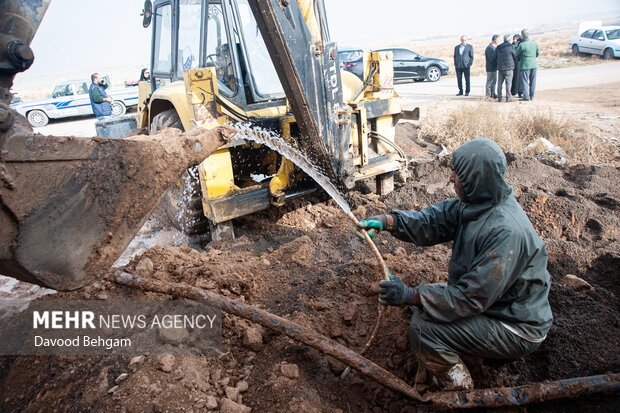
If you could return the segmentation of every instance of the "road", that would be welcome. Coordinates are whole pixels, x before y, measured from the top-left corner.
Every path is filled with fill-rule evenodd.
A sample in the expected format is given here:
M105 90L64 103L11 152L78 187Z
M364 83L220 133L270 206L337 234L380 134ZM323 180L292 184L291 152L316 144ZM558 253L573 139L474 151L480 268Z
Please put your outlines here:
M586 66L577 66L568 68L544 70L538 71L537 86L538 91L587 86L608 83L620 82L620 60L615 62ZM455 78L442 78L438 82L400 83L395 85L396 92L404 99L404 107L408 108L413 107L423 102L433 102L441 99L468 100L477 100L484 96L484 87L486 80L486 76L476 76L471 78L472 91L469 97L455 96L458 91ZM95 126L96 118L92 116L83 118L72 118L68 120L52 120L47 126L35 129L36 132L47 135L70 135L78 137L91 137L96 135Z
M96 132L95 123L98 121L94 115L89 116L65 118L66 119L50 120L49 124L44 127L34 129L34 131L44 135L63 136L88 137L92 137L96 136ZM127 109L126 115L135 114L135 106Z
M537 74L537 91L589 86L608 83L620 82L620 60L615 62L586 66L579 66L557 69L539 70ZM470 100L476 100L485 96L484 90L486 81L486 75L471 77L471 92L469 97L455 96L458 91L455 78L442 78L437 82L399 83L395 85L396 92L403 98L405 107L414 105L419 102L437 101L441 99Z

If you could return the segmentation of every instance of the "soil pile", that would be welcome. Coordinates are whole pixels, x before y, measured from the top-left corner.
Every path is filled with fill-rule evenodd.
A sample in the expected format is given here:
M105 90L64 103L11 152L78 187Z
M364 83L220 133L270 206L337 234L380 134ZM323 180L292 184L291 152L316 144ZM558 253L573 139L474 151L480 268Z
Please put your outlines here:
M224 314L222 354L218 357L178 356L116 357L0 357L0 405L3 411L212 411L241 412L245 411L340 412L392 412L417 411L412 402L353 371L344 381L338 378L345 366L313 349L238 318ZM360 350L371 334L377 315L377 282L382 273L368 247L353 235L352 224L332 201L319 193L312 198L294 201L285 207L262 212L235 221L237 240L211 243L201 252L185 247L155 246L132 260L124 269L140 276L185 283L252 304L305 325L353 349ZM468 360L477 388L512 385L620 371L620 341L617 272L620 267L619 240L620 170L611 166L556 167L531 158L509 155L508 183L513 184L517 198L547 245L553 282L550 297L555 320L547 340L530 356L513 361ZM449 182L449 161L435 155L442 148L418 138L416 128L406 122L397 128L397 141L411 158L408 181L397 183L396 191L385 197L374 196L372 183L361 184L348 195L356 216L364 217L392 209L416 209L455 195ZM446 280L451 246L446 244L423 248L401 242L384 233L376 241L391 271L410 285ZM418 364L408 345L409 309L390 308L376 343L366 356L413 385ZM138 297L165 298L102 281L59 297L103 299ZM602 411L618 411L618 400L554 402L527 408L536 411L583 409L583 403L602 404ZM592 288L561 284L568 273L588 282Z

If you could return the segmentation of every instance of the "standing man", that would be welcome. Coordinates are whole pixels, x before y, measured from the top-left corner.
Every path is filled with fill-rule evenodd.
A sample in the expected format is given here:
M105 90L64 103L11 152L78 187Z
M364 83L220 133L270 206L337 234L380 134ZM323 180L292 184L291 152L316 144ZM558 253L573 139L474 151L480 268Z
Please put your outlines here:
M492 37L491 43L488 45L485 51L486 69L487 75L485 93L488 100L496 98L495 90L497 81L497 58L496 54L497 40L500 36L495 33Z
M506 102L510 102L513 101L511 91L513 74L517 64L516 51L514 46L510 41L510 34L505 34L503 43L497 47L496 51L497 63L497 68L499 72L499 80L497 90L498 101L501 102L502 96L502 91L503 83L506 82Z
M410 342L423 367L443 382L447 389L473 389L473 380L461 358L464 355L505 359L515 359L534 351L546 337L552 323L552 314L548 299L550 276L547 270L547 254L545 246L514 196L512 187L503 180L508 166L504 153L496 143L486 138L478 138L461 145L453 154L450 180L454 185L458 199L448 199L418 211L392 211L385 215L371 217L358 224L372 235L381 230L389 231L396 238L423 246L428 246L451 241L453 245L446 284L422 284L411 289L395 276L393 280L382 280L379 284L379 300L387 305L414 306L409 331Z
M536 42L529 39L529 33L527 29L523 29L521 32L522 39L517 48L517 55L521 61L520 65L521 77L523 84L523 100L528 101L533 100L536 86L537 57L539 56L539 48Z
M517 60L515 68L513 73L512 84L511 92L512 96L518 95L519 99L523 97L523 90L520 72L520 60L517 55ZM513 41L512 43L515 49L516 54L516 49L521 40L520 34L515 34L513 37Z
M455 47L454 54L454 63L456 72L459 91L458 96L463 96L463 91L462 76L464 76L466 84L465 96L468 96L470 92L470 67L472 66L474 58L473 49L472 45L467 44L467 36L463 34L460 38L461 43Z
M108 97L105 91L109 85L102 79L98 73L94 73L90 76L92 82L89 89L89 93L91 105L93 112L98 120L112 119L112 115L111 106L112 98Z

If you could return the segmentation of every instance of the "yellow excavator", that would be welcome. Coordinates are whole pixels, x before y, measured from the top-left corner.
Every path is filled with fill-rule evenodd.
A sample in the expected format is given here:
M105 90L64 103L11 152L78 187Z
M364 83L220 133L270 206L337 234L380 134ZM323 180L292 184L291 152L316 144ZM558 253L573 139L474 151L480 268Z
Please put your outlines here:
M241 122L281 134L282 138L303 152L314 165L342 188L350 188L359 180L376 177L378 192L389 192L394 174L405 165L404 155L394 143L394 125L403 114L399 99L394 92L392 59L388 53L372 53L364 58L364 82L339 69L337 45L330 41L322 0L161 0L145 2L143 26L152 28L151 82L140 84L139 125L149 133L120 139L53 137L33 133L26 120L8 107L13 76L31 66L34 56L29 45L51 0L4 0L0 5L0 223L0 273L59 290L75 289L101 277L126 247L161 199L184 231L191 234L210 230L214 240L234 236L229 221L315 190L315 186L291 161L260 145L239 138L228 125Z
M353 187L356 181L376 177L377 192L385 194L393 189L393 174L404 166L404 155L394 143L395 124L402 115L400 98L394 94L392 57L388 52L367 54L364 60L364 82L350 72L340 71L337 47L330 39L322 0L277 1L158 0L145 3L145 26L152 26L151 82L140 86L138 125L155 132L169 125L184 130L241 122L259 126L277 133L294 146L299 147L335 181L348 188ZM164 199L167 211L179 228L190 235L210 231L213 239L233 238L231 219L252 213L314 190L315 186L286 159L264 147L238 140L217 151L197 167L190 169Z

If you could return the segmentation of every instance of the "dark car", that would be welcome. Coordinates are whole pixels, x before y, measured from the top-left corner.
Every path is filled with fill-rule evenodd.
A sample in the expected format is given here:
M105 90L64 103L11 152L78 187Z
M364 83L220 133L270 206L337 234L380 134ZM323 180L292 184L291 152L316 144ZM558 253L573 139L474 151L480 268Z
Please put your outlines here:
M351 47L343 47L338 53L340 65L340 68L355 74L361 79L363 75L363 55L364 53L362 49Z
M393 51L394 77L395 80L407 80L422 81L425 79L431 82L435 82L439 80L442 75L444 76L448 74L449 70L447 63L443 60L434 58L423 57L414 52L407 49L397 48L374 50L375 51Z

